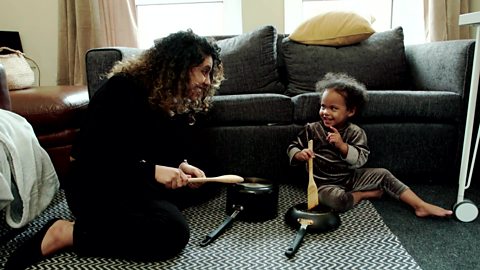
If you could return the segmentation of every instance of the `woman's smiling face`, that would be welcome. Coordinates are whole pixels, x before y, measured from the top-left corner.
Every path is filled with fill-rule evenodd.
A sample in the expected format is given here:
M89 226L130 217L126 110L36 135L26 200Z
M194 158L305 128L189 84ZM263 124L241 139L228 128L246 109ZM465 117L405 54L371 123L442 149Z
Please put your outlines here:
M194 101L201 99L204 95L207 89L211 83L211 73L213 65L213 60L211 56L207 56L201 64L190 69L190 80L188 92L188 98Z

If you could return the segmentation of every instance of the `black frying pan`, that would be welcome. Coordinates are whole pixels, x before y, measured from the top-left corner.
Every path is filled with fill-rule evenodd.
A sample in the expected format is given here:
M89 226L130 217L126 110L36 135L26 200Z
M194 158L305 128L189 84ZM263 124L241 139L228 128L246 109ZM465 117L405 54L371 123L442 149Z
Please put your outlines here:
M207 235L200 244L200 246L205 246L211 243L217 238L233 223L235 219L252 222L260 222L272 219L277 216L278 196L278 185L269 180L255 177L248 177L242 182L232 184L227 187L226 212L229 215L221 225Z
M290 258L294 256L298 249L307 231L310 232L326 232L334 230L340 226L341 220L337 213L324 206L318 205L308 211L307 203L301 203L289 208L285 215L285 220L287 224L297 229L296 235L290 247L285 251L285 255Z

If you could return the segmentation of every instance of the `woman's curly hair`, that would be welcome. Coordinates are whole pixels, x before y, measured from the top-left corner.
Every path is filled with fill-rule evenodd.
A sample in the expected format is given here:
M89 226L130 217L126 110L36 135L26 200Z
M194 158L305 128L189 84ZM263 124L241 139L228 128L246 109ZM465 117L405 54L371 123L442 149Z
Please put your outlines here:
M108 75L110 77L118 73L125 73L137 78L137 80L143 84L145 88L150 90L149 101L153 108L158 108L171 115L186 113L192 113L204 111L208 111L211 105L211 100L224 78L224 72L223 65L220 59L220 49L213 39L202 37L197 35L190 29L174 33L164 38L155 41L155 45L137 57L119 62L114 66ZM210 75L211 84L204 92L201 100L193 101L188 98L188 87L190 80L190 69L203 63L207 56L211 56L213 61L213 66Z
M361 111L367 102L368 98L367 90L365 85L356 80L355 78L344 73L330 73L332 72L326 74L322 79L316 83L316 90L322 94L327 89L334 89L345 98L346 105L348 109L356 109L357 115Z

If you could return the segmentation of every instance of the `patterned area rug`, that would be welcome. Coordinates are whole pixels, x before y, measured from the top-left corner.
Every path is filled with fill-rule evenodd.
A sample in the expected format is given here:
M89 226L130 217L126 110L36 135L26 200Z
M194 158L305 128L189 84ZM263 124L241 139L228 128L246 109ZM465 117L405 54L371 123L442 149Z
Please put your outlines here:
M383 222L381 217L369 201L364 201L352 210L341 215L342 224L336 231L325 233L307 233L299 249L293 258L287 258L284 253L291 244L297 231L284 223L284 215L290 206L307 201L305 191L295 186L281 185L277 218L261 223L244 222L236 219L229 228L212 243L204 247L199 245L206 235L219 226L226 218L225 209L226 189L222 190L216 197L200 205L183 210L191 227L191 237L190 242L181 254L170 260L147 263L105 258L79 257L73 252L63 252L28 269L183 269L335 269L421 269L415 261L402 246L398 239ZM52 217L71 218L63 192L59 192L49 208L23 230L14 232L5 224L0 224L0 266L3 266L9 255L18 245L37 231Z

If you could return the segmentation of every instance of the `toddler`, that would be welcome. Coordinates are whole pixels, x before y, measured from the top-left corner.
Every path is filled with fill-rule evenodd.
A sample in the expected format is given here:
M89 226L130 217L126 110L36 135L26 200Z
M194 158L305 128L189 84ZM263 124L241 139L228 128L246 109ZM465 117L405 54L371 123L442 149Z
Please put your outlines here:
M350 121L360 111L367 101L367 92L365 86L349 75L341 73L327 73L323 79L316 84L316 88L321 94L320 121L306 124L295 140L289 145L287 150L291 165L300 165L313 158L313 164L314 178L318 188L319 202L339 212L344 212L352 208L362 200L381 197L385 193L404 202L412 207L418 217L433 216L443 217L452 215L452 211L426 202L419 197L407 186L399 180L387 170L382 168L361 168L367 161L370 152L367 143L367 137L364 130ZM313 140L313 151L309 150L307 146L309 140Z

